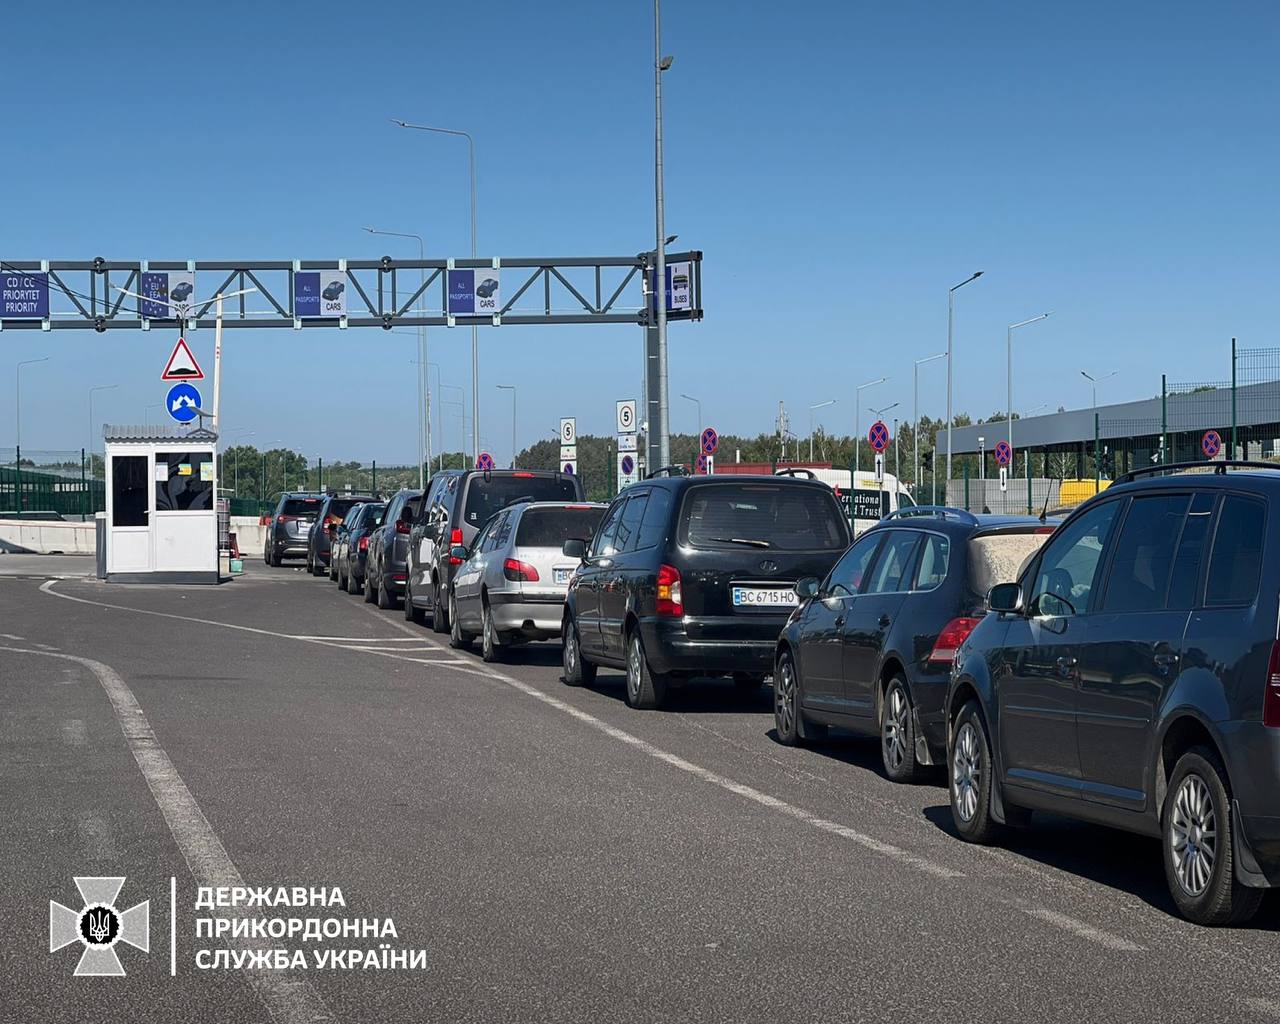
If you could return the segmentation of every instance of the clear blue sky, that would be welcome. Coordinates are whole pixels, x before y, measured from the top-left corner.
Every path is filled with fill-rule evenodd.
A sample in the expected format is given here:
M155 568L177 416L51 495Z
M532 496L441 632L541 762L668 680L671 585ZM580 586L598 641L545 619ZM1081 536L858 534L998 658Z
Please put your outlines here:
M671 328L671 392L699 395L706 420L726 433L770 430L781 398L803 437L810 403L839 398L819 415L830 431L852 430L854 384L886 374L892 381L864 396L910 417L912 361L945 348L947 288L978 268L987 275L958 294L956 410L984 416L1005 408L1004 326L1050 308L1055 316L1020 333L1015 408L1088 404L1082 370L1121 373L1102 387L1101 401L1153 395L1163 370L1172 380L1225 379L1231 335L1249 348L1280 344L1271 312L1280 268L1280 139L1276 131L1280 10L1270 3L756 3L667 0L663 48L677 58L666 78L668 229L704 252L704 322ZM430 256L468 253L465 144L393 128L389 116L469 128L478 146L481 255L631 254L653 244L651 18L645 2L483 3L101 5L68 0L7 18L5 123L0 140L0 258L311 258L411 253L360 231L365 223L426 235ZM412 461L415 439L411 333L229 331L224 398L225 430L331 457ZM510 399L495 384L518 382L520 445L552 433L558 415L577 415L580 433L612 431L614 398L638 396L642 332L636 327L505 328L482 330L481 436L502 462L510 446ZM29 448L78 448L87 442L86 388L115 383L95 404L110 422L137 422L163 395L157 372L174 338L162 333L7 332L0 336L0 408L10 408L15 361L49 353L51 362L24 370L23 438ZM429 342L445 383L468 386L469 331L434 329ZM944 363L923 370L922 412L944 411ZM673 396L672 428L694 428L693 404ZM212 332L195 333L197 355L211 361ZM336 393L323 351L346 366ZM0 444L12 445L13 415L0 416ZM445 438L457 448L456 409Z

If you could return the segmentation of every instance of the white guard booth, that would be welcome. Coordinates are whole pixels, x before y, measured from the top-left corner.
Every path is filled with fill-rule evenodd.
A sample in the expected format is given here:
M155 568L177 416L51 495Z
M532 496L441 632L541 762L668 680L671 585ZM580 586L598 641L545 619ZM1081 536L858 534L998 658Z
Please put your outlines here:
M205 429L177 432L168 426L104 426L106 493L106 579L110 582L145 583L219 583L216 495L216 433Z

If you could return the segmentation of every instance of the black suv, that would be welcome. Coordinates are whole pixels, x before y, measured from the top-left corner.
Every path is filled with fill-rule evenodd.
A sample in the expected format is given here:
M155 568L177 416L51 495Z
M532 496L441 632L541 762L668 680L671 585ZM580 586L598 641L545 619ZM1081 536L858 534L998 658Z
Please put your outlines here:
M307 568L310 573L317 576L329 575L331 579L336 580L336 574L331 564L332 544L336 530L353 507L371 499L371 495L337 494L330 492L321 503L315 520L309 532L307 559Z
M430 612L434 631L448 633L449 588L462 560L450 554L453 547L469 547L482 527L500 510L519 501L548 501L581 502L586 499L580 478L548 470L444 470L432 476L410 534L404 609L406 619L422 623Z
M777 636L799 601L795 585L805 577L824 577L850 542L849 528L830 486L797 478L737 476L654 477L627 488L610 507L589 547L576 540L565 542L564 554L583 559L570 582L563 626L564 681L571 685L591 684L599 664L626 669L626 701L635 708L661 707L671 682L698 676L733 675L741 687L755 689L772 670Z
M797 588L804 603L793 612L777 643L774 677L775 717L778 740L789 745L824 736L830 724L880 736L884 769L892 781L915 782L922 766L944 764L946 749L944 699L956 650L985 613L986 594L994 584L1015 579L1020 568L1053 531L1056 524L1029 517L981 515L950 508L914 507L894 513L858 538L824 580L803 579Z
M306 492L286 492L281 495L265 531L264 560L268 565L279 566L284 557L309 556L309 532L317 517L324 495Z
M1243 923L1256 911L1265 887L1280 885L1280 546L1273 536L1272 508L1280 515L1280 472L1273 466L1220 462L1194 465L1201 472L1154 476L1190 466L1166 466L1127 474L1068 518L1014 583L999 584L988 597L991 610L962 646L947 696L951 808L957 831L971 842L990 842L1001 824L1024 825L1033 810L1046 810L1161 838L1166 879L1179 911L1201 924Z

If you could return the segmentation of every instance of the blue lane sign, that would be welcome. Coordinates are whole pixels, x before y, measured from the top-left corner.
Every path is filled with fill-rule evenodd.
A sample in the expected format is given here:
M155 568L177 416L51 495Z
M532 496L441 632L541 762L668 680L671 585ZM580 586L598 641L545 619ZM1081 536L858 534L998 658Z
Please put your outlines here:
M304 271L294 273L294 316L298 318L341 318L347 316L346 289L343 271L334 269L323 271Z
M190 272L144 271L139 274L138 291L144 297L139 306L139 315L145 319L185 319L191 310L194 293L194 274Z
M692 264L688 262L666 263L666 303L669 312L682 312L692 310L691 290ZM650 304L651 310L656 311L657 307L656 268L649 275L651 299Z
M192 384L181 382L172 386L167 395L165 405L170 416L179 423L186 423L196 418L202 402L200 393Z
M25 319L44 319L49 317L49 282L47 273L4 272L0 277L0 318Z
M624 475L629 476L635 471L635 465L633 457L629 454L623 456L621 462L621 468Z
M500 312L500 272L496 269L460 269L447 271L447 313L454 316L495 315Z

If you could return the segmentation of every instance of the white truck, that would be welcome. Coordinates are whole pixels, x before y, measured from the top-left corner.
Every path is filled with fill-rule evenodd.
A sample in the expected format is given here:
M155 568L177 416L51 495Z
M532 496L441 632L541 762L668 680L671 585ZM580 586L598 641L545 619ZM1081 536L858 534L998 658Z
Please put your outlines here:
M892 473L884 472L882 481L877 481L873 472L859 471L852 483L849 469L794 467L781 466L776 471L777 475L791 475L820 480L835 490L847 515L852 509L854 535L859 534L886 516L902 507L908 507L916 504L910 493Z

